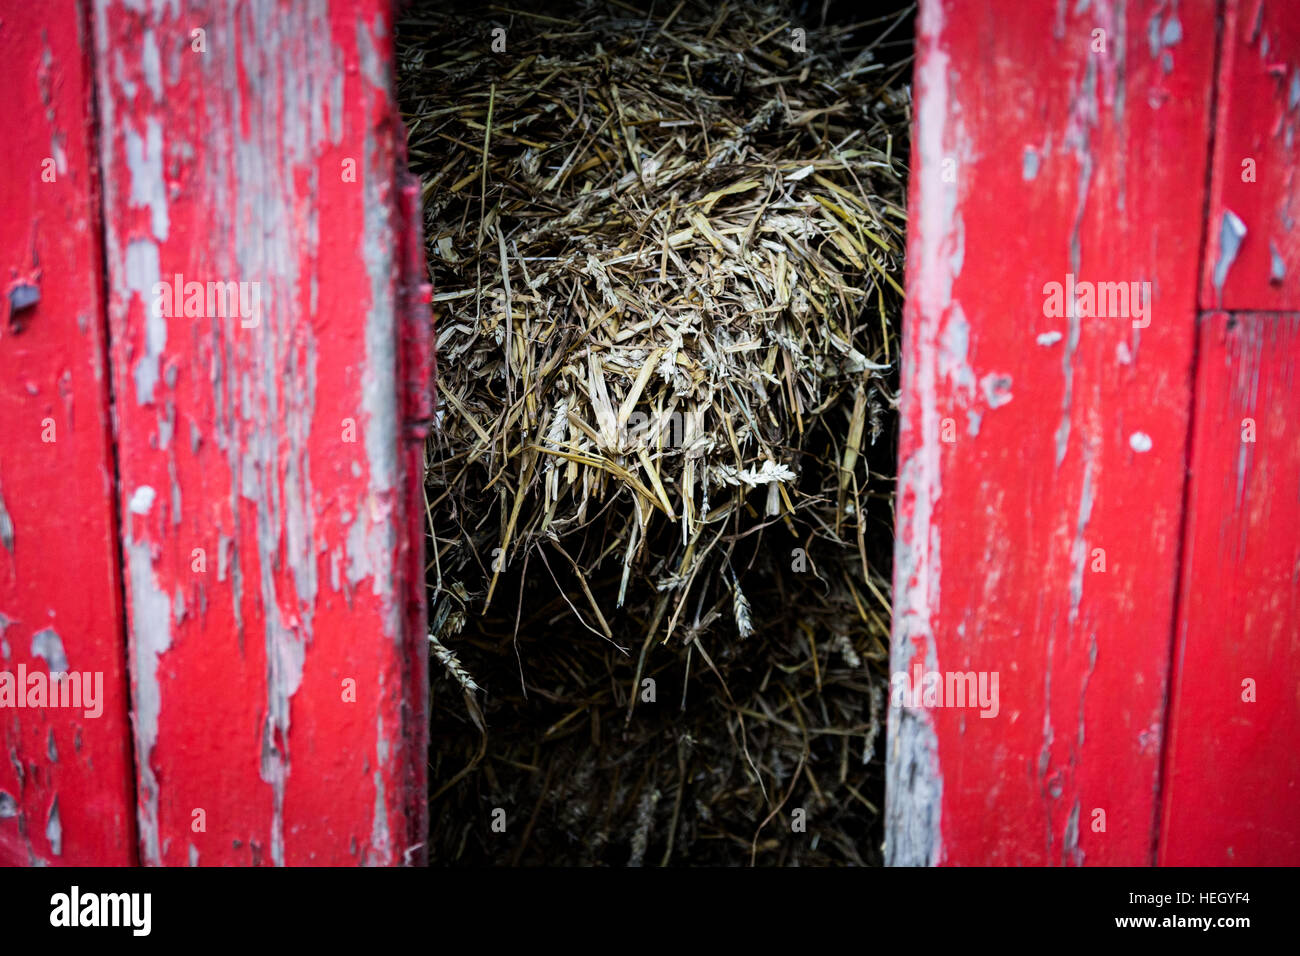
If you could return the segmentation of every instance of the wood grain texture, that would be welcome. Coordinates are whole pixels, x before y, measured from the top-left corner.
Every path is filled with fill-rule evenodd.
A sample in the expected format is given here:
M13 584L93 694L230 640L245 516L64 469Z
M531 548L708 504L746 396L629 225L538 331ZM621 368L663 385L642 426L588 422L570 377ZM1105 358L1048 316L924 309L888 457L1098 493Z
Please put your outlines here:
M0 19L0 56L5 82L5 174L0 177L0 249L4 288L0 321L0 680L29 702L24 670L42 684L59 666L83 676L97 700L93 707L16 707L0 685L0 864L126 865L136 860L125 653L115 515L102 297L88 45L76 4L10 4Z
M1160 756L1177 574L1215 45L1214 3L1100 2L1087 5L924 0L920 8L903 364L892 670L998 674L1000 699L996 717L970 707L891 706L887 760L886 858L890 864L1143 864L1153 862ZM1047 283L1066 283L1150 283L1149 311L1108 303L1104 315L1050 314Z
M396 167L400 128L393 97L391 4L377 0L299 3L214 0L178 5L96 0L94 22L102 135L113 376L120 418L122 533L129 616L141 857L148 864L396 864L419 861L423 845L426 658L423 633L413 633L423 583L410 514L420 478L409 474L398 380L400 223ZM203 295L189 304L189 283L244 283L240 310ZM180 282L184 303L167 302Z
M1300 862L1300 637L1300 440L1300 314L1214 314L1201 325L1184 575L1175 653L1176 680L1171 713L1159 859L1169 865L1294 865Z

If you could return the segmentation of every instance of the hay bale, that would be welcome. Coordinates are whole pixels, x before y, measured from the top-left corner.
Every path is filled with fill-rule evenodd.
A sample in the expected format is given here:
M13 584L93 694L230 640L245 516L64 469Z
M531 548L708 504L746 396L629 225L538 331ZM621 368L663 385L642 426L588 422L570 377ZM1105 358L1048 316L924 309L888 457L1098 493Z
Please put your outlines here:
M400 95L410 132L411 166L421 175L438 327L440 427L429 448L434 680L432 859L442 862L873 862L880 774L870 761L881 723L890 611L894 389L904 221L902 148L909 108L902 58L886 41L903 17L822 30L798 22L777 2L724 7L686 2L649 19L620 4L581 3L566 15L517 9L469 19L417 2L399 25ZM486 822L494 807L506 810L507 834L494 838ZM807 833L791 833L790 812L805 809Z

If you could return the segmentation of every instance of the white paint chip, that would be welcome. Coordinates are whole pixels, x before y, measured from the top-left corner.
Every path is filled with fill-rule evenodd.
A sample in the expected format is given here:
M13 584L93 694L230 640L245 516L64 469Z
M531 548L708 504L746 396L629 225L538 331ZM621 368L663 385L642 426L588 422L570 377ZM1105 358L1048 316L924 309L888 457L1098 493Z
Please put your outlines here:
M143 485L135 490L128 505L128 509L131 513L139 515L147 515L150 511L156 496L155 490L151 486Z
M1136 452L1141 453L1145 453L1151 450L1153 443L1151 437L1144 432L1139 431L1133 433L1129 439L1129 446Z
M1051 346L1062 340L1063 334L1059 331L1052 330L1048 332L1039 334L1036 338L1037 344L1041 346Z

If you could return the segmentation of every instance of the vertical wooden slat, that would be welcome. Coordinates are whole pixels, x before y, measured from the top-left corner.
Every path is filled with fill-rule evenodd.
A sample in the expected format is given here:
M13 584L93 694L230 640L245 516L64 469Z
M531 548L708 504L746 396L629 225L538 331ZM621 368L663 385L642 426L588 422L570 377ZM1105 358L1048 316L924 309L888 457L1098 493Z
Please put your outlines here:
M97 83L102 109L113 378L119 406L124 550L134 695L141 855L147 864L393 864L419 859L424 801L423 652L407 599L413 582L408 491L399 407L396 146L401 131L393 101L391 4L377 0L299 3L215 0L177 5L95 0ZM210 296L209 283L243 283L243 309L224 308Z
M1254 310L1300 310L1300 170L1296 162L1300 133L1300 12L1290 0L1227 0L1225 11L1223 50L1219 67L1214 167L1201 297L1203 309Z
M1294 158L1300 122L1300 23L1291 4L1266 0L1227 0L1219 70L1214 163L1201 291L1202 308L1235 310L1207 314L1201 324L1179 619L1174 641L1174 680L1165 766L1159 858L1165 864L1293 865L1300 860L1300 760L1295 743L1300 727L1300 456L1296 391L1300 352L1300 183Z
M1151 863L1182 504L1215 40L1215 3L1113 2L1042 4L924 0L920 7L903 368L892 671L998 674L998 714L982 718L978 707L892 706L887 757L886 857L893 864L1138 864ZM1147 315L1108 305L1102 317L1054 312L1048 302L1049 282L1067 288L1072 275L1077 283L1151 283Z
M1175 689L1171 712L1159 860L1170 865L1294 865L1300 861L1300 628L1300 336L1300 314L1215 313L1203 322L1199 355L1183 587L1175 652Z
M0 20L0 62L5 78L5 174L0 177L0 249L5 298L0 303L0 864L124 865L136 859L124 641L113 498L113 478L95 185L88 47L76 4L9 4ZM39 699L28 695L60 666L78 674L98 699L90 707L27 707Z

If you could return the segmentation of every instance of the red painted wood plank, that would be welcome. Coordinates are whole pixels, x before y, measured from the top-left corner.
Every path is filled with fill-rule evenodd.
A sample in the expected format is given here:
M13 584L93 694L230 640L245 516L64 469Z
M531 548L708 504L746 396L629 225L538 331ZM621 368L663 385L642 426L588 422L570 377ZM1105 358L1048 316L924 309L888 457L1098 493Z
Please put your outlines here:
M922 0L919 24L903 364L892 671L982 675L998 680L997 716L980 717L981 710L899 699L891 709L887 761L886 858L892 864L1138 864L1151 862L1181 515L1215 37L1214 3L1100 2L1087 5ZM1062 300L1070 283L1150 283L1149 309L1123 303L1113 286L1101 316L1052 308L1049 283L1059 283Z
M113 495L95 174L91 130L89 59L76 4L16 4L0 17L0 66L6 81L5 175L0 177L0 251L5 295L0 304L0 752L0 864L124 865L135 861L135 843L125 655ZM82 707L22 707L57 668L79 675L66 685L71 704L80 685Z
M104 0L94 4L98 94L102 107L113 380L119 404L124 551L134 692L141 855L150 864L398 864L419 859L423 840L425 635L413 632L422 581L411 581L421 538L408 535L411 490L420 484L406 469L397 367L399 290L397 148L401 133L393 100L390 4L381 0L341 0L330 5L230 0L154 5ZM209 284L227 284L240 294L225 304Z
M1203 271L1201 302L1204 309L1265 310L1300 309L1300 179L1295 160L1300 132L1300 16L1290 0L1228 0L1225 18L1225 39L1220 67L1208 252Z
M1174 865L1300 865L1300 623L1300 361L1300 315L1215 314L1203 321L1199 353L1184 575L1175 653L1176 673L1171 715L1159 861Z

